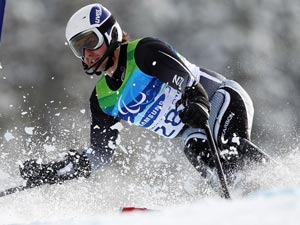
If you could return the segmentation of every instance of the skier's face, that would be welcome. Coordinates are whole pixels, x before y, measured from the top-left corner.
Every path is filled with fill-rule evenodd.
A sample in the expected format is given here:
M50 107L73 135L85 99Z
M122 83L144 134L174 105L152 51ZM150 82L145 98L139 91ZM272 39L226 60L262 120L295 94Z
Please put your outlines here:
M102 58L102 57L105 53L107 49L107 47L105 43L103 43L102 46L97 49L93 50L88 49L84 49L84 63L88 65L88 66L92 66L94 64L100 59ZM100 72L105 70L108 59L107 57L99 67L98 66L97 72Z

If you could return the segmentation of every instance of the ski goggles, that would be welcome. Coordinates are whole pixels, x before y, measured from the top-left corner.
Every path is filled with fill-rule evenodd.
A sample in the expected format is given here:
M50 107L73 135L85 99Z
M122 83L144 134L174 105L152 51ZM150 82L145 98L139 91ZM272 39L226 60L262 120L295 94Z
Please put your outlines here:
M84 49L94 50L97 49L102 46L104 42L104 38L97 28L93 28L93 29L82 32L70 39L69 44L69 45L76 57L83 59L84 53Z

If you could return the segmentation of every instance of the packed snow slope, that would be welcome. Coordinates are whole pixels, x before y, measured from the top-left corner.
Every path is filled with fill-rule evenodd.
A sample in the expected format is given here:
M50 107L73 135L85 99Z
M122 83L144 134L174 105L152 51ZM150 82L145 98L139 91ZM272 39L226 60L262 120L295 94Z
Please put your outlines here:
M149 135L146 131L128 126L122 127L120 123L117 128L123 131L116 150L113 164L109 167L95 172L87 179L72 180L61 185L46 185L0 198L0 224L37 225L67 224L100 225L105 224L109 225L128 224L150 225L169 224L175 225L198 224L204 225L209 224L241 224L246 225L263 224L297 224L300 218L300 156L298 148L277 154L272 148L265 150L282 165L271 164L264 166L249 168L240 174L245 176L244 182L229 188L233 199L229 202L221 198L190 164L184 155L181 140L167 140L155 135ZM14 128L6 132L0 148L0 191L23 183L18 170L18 163L30 158L40 158L45 161L58 158L67 150L66 143L71 143L76 146L83 146L86 139L75 131L85 134L81 125L77 128L71 124L72 129L58 129L67 133L63 135L57 135L49 133L39 133L37 127ZM154 210L136 214L120 214L120 207L146 207ZM250 194L244 195L250 187L257 187Z
M124 164L96 173L88 179L71 181L62 185L44 186L0 198L0 224L52 225L56 224L109 225L142 225L160 225L213 224L232 225L236 224L251 225L257 224L264 225L270 224L275 225L297 225L300 219L300 194L299 163L300 155L296 152L292 152L279 160L284 166L271 165L263 168L255 168L247 172L247 181L260 184L260 189L245 196L241 195L243 187L231 190L232 200L221 199L191 168L181 166L177 173L172 169L172 173L168 173L170 165L157 163L152 167L143 162L144 168L139 171L133 171L134 167L139 167L137 163L131 168ZM17 177L13 177L5 171L0 171L1 190L21 182ZM127 206L144 207L154 210L142 212L125 214L120 212L120 208ZM158 155L154 160L158 161L163 157ZM124 167L133 173L124 172ZM151 162L151 157L146 159Z
M51 215L50 211L58 209L48 208L49 214L42 217L36 217L36 213L42 211L46 211L47 203L41 201L34 206L28 203L27 208L25 202L20 202L19 207L16 199L10 199L6 210L1 212L1 224L11 224L54 225L69 225L73 224L90 225L147 225L182 225L195 224L208 225L212 224L233 225L251 225L255 224L266 225L294 225L298 224L300 217L300 189L289 189L263 193L251 196L241 199L237 199L230 201L211 198L207 198L197 202L168 208L160 209L160 211L149 211L123 214L119 213L104 214L101 211L92 213L88 208L84 211L75 212L73 216L65 209L55 215ZM24 219L24 215L30 207L33 213L30 219ZM11 204L15 204L16 209L11 208ZM29 196L22 200L30 200Z

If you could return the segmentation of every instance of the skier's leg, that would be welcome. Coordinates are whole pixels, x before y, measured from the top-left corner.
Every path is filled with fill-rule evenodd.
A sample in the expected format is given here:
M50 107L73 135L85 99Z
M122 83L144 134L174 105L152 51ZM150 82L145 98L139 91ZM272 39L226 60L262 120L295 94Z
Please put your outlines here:
M220 102L221 96L223 96L223 102L220 108L216 109L216 113L212 114L213 118L209 121L215 121L213 127L214 137L220 150L220 154L221 160L224 166L224 170L229 171L233 174L244 167L244 161L246 156L250 157L253 162L257 158L249 152L244 150L240 144L245 140L250 140L252 127L254 110L251 98L241 86L235 82L230 80L226 80L223 85L216 93L212 101Z
M200 129L192 128L188 128L184 133L184 137L185 143L184 152L187 158L190 162L201 175L205 178L207 177L207 167L212 168L214 167L213 159L211 157L206 135L204 130Z
M226 81L222 87L216 92L211 101L212 108L209 120L209 124L213 132L214 138L220 150L220 158L225 175L229 177L237 171L242 168L243 155L244 153L239 147L237 140L241 138L246 140L250 139L253 117L253 108L251 99L245 91L236 83L232 81ZM187 128L182 134L185 146L184 151L187 157L194 167L206 178L207 173L205 168L213 168L214 164L207 141L207 140L204 130L191 128Z

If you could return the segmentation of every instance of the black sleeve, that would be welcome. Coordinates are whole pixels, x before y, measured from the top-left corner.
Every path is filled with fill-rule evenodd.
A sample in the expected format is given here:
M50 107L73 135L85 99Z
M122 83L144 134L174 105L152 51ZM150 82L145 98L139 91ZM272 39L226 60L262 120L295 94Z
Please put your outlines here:
M191 73L171 46L157 39L151 38L143 38L138 44L135 51L135 59L138 67L145 73L149 75L154 76L165 83L168 83L172 87L180 91L184 90L187 85L192 77Z
M96 96L96 91L95 88L90 98L91 120L90 138L91 146L93 150L93 157L92 161L96 164L105 164L110 162L113 156L114 150L111 146L114 145L118 136L118 130L114 129L110 127L119 121L117 118L107 115L103 112L99 106L97 97Z

